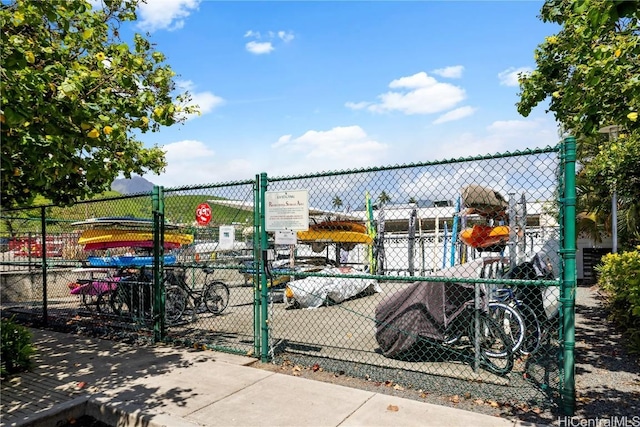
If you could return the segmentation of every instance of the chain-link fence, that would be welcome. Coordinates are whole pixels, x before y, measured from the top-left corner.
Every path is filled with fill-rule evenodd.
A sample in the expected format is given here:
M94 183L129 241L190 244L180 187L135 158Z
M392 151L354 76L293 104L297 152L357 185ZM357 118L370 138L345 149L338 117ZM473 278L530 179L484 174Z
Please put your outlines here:
M573 290L575 285L574 228L563 223L575 221L575 187L572 157L560 146L502 155L272 179L265 174L244 182L165 189L156 186L153 193L84 202L65 208L50 206L2 213L2 315L17 314L53 324L132 342L162 340L258 356L263 361L290 362L421 389L529 405L552 405L562 401L566 413L573 410Z
M557 398L560 370L558 363L559 339L559 305L561 268L558 215L560 159L555 149L514 155L443 162L303 177L268 179L268 192L287 195L301 189L308 191L310 230L297 232L297 246L273 245L276 260L271 263L273 280L284 285L281 297L270 308L270 350L276 360L340 371L382 382L391 381L413 387L503 401L542 405Z

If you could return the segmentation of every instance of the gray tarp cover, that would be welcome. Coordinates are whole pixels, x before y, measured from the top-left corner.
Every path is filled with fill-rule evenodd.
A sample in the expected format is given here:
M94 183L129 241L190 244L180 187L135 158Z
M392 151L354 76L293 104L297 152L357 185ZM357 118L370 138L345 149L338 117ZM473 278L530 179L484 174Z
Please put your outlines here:
M439 341L444 340L444 332L451 322L463 309L465 303L469 302L473 303L474 295L474 284L467 284L436 282L416 282L384 299L377 307L375 315L377 328L376 333L376 339L383 354L388 357L398 357L404 352L411 349L412 345L421 337L429 338Z

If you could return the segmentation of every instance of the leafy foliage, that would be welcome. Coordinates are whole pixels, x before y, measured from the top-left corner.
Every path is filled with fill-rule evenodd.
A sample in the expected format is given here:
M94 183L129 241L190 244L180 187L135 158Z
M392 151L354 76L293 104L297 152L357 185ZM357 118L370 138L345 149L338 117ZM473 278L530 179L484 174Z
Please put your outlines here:
M33 364L31 357L36 351L31 342L32 337L30 331L25 327L14 322L13 319L2 319L1 324L1 351L0 374L3 377L28 370L32 368Z
M640 129L637 113L640 109L640 50L638 20L640 16L640 4L635 1L585 0L547 0L542 8L541 17L542 21L560 24L562 28L557 35L550 36L535 50L536 70L520 79L521 98L517 110L526 117L535 106L547 98L551 98L549 110L553 112L560 123L569 131L580 137L595 134L603 126L618 125L630 132Z
M2 207L28 206L38 194L58 205L66 205L107 190L118 175L143 174L148 171L161 172L165 165L164 153L159 147L145 148L136 135L185 120L187 114L194 112L194 107L186 106L190 100L187 93L174 97L174 72L164 63L165 55L156 51L148 40L136 33L131 46L120 39L119 30L122 24L136 19L137 0L105 0L103 9L94 10L86 0L69 1L61 0L40 1L11 0L0 3L3 47L1 51L0 72L2 104L2 159L0 169L2 180Z
M628 339L629 345L633 352L640 353L640 246L635 250L617 254L608 254L603 257L602 264L596 268L600 274L599 279L599 284L606 293L609 307L612 311L612 315L617 324L624 328L624 333Z
M621 247L634 247L640 240L640 155L640 122L637 115L640 110L640 3L636 1L610 0L546 0L541 11L541 20L561 25L559 33L546 38L535 51L536 68L530 75L520 75L520 100L517 106L520 113L526 117L537 104L549 99L549 108L563 128L578 137L578 159L582 167L578 177L579 203L584 210L579 224L583 231L611 230L611 195L614 188L618 196L618 215Z

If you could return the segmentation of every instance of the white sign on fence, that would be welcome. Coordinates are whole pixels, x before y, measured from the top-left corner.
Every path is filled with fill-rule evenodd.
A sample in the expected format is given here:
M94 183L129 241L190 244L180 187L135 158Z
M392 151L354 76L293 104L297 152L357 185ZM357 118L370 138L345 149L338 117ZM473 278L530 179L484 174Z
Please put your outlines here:
M265 192L265 231L292 230L298 231L303 230L308 230L309 222L309 215L308 194L308 190L292 190L294 191Z

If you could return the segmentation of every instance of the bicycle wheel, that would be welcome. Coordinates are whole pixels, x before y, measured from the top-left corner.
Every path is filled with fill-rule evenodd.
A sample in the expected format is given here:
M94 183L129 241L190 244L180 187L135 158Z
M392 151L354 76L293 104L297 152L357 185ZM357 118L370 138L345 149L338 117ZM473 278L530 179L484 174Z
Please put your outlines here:
M228 286L224 283L219 281L208 283L205 287L202 294L207 310L214 314L220 314L227 306L229 302L229 296L230 294Z
M495 301L490 301L488 304L488 313L495 321L497 325L501 327L507 337L512 343L511 352L514 353L520 349L525 339L526 330L525 327L525 322L518 310L507 304Z
M188 296L184 290L177 286L168 286L165 290L165 320L168 326L177 323L182 318L183 314L186 309Z
M479 319L477 331L478 333L477 338L479 342L480 352L479 357L482 364L488 371L500 375L504 375L510 372L513 367L513 362L512 343L509 337L504 333L504 328L495 321L492 317L485 313L479 313ZM473 342L476 335L475 321L469 322L469 336Z
M116 290L111 292L111 297L109 303L111 309L113 313L119 316L124 316L128 311L131 315L130 309L131 305L131 291L129 283L125 283L118 286Z
M97 300L97 310L99 313L106 314L113 313L112 304L112 299L116 291L114 290L109 290L99 294Z
M525 336L522 344L519 350L523 355L528 355L536 352L540 348L542 340L542 328L537 316L532 308L519 301L513 303L524 319L525 327Z
M125 311L125 298L121 291L119 293L118 288L114 290L110 290L103 292L98 296L97 303L97 312L104 314L113 314L122 315Z
M85 308L90 311L96 309L99 297L99 295L95 295L87 293L83 293L82 296L82 303Z

